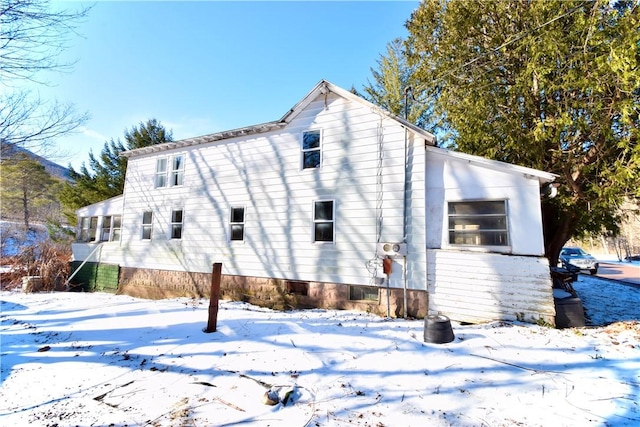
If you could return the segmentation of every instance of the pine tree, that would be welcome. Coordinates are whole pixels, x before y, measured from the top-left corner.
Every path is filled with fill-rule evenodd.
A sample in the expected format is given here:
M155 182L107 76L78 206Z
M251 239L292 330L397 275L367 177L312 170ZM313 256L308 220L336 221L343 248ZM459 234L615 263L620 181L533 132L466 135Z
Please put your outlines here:
M1 165L0 182L2 205L2 217L19 218L23 221L25 230L30 230L31 222L37 208L50 204L56 204L55 192L58 181L50 175L40 163L25 154L21 153L11 158L3 159Z
M60 199L63 205L66 217L73 223L75 222L75 210L82 207L122 194L124 187L124 183L127 164L127 158L120 155L122 152L172 141L172 133L168 131L155 119L150 119L145 123L141 123L137 126L125 131L124 142L112 140L105 142L101 154L96 157L91 151L89 155L89 164L88 168L83 162L79 172L70 167L70 175L72 182L65 184L60 194Z
M640 7L637 2L598 0L495 1L491 0L425 0L407 22L409 63L415 67L414 77L430 90L437 112L444 115L455 134L454 149L559 174L559 195L552 199L545 198L542 205L546 255L553 264L568 238L617 230L619 207L626 197L640 197L640 147L638 143L640 102Z

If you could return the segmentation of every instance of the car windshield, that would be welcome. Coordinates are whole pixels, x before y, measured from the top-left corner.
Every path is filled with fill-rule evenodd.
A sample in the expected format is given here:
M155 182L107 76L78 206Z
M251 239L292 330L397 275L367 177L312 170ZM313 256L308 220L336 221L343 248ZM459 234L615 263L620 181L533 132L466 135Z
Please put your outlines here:
M563 255L574 256L582 256L587 255L582 249L578 248L566 248L568 249L563 249L562 253Z

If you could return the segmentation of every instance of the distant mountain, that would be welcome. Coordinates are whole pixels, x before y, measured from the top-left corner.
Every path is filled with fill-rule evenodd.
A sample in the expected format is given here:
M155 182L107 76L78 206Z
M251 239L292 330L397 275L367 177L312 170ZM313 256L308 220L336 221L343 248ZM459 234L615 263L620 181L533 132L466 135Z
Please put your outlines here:
M0 148L1 158L4 159L12 158L19 153L24 153L44 166L46 171L53 176L65 180L70 180L69 169L36 154L26 149L13 145L2 143L0 143Z

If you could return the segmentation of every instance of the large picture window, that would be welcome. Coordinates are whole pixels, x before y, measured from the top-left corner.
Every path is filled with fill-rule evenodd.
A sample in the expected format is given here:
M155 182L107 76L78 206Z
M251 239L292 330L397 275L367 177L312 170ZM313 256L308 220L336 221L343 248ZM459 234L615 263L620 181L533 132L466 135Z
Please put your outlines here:
M314 222L313 227L313 242L334 242L334 201L314 201L313 218Z
M315 130L303 132L301 148L302 160L302 169L317 168L321 166L321 130Z
M230 239L233 241L244 241L245 210L244 207L232 207L230 215Z
M509 246L506 201L466 201L464 202L448 202L448 221L449 243L456 245L491 246Z

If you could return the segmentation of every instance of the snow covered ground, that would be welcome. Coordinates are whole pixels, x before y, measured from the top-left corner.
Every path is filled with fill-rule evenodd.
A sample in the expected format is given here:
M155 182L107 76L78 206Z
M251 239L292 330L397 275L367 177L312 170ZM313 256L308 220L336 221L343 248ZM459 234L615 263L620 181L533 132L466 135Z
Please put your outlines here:
M358 312L323 310L277 312L237 302L220 301L217 333L202 333L208 318L208 300L177 299L153 301L106 294L1 292L1 327L0 426L355 426L640 426L640 289L582 275L575 286L586 308L590 325L603 325L559 330L537 325L497 322L480 325L454 325L455 340L447 344L425 344L423 320L385 319ZM281 402L271 407L262 402L267 391Z

